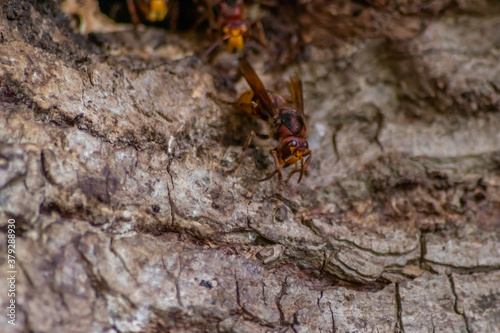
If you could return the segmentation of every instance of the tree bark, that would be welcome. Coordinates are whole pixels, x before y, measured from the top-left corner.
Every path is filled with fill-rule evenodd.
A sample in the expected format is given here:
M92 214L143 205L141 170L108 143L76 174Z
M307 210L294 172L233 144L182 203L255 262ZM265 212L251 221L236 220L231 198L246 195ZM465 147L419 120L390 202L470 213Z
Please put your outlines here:
M294 177L280 194L276 178L263 182L256 181L275 170L269 152L276 142L257 140L237 170L229 175L248 133L263 126L220 100L233 101L249 87L239 76L236 58L220 52L210 64L199 59L201 37L142 27L138 30L77 35L55 1L0 1L0 195L1 257L0 301L6 315L12 298L15 302L15 318L0 316L2 332L500 332L500 50L500 8L495 1L424 1L306 2L296 14L297 3L264 10L263 24L270 49L248 55L267 88L285 94L288 75L298 72L304 83L305 114L313 157L306 176L299 185ZM8 261L9 243L15 238L15 263ZM15 275L15 296L6 296L13 283L9 276Z

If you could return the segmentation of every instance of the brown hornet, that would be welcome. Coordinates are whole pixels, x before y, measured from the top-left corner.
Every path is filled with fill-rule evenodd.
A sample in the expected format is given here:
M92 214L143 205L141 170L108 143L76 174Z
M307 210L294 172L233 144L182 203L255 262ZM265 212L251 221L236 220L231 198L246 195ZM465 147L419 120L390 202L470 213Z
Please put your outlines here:
M279 189L283 189L283 182L282 169L295 164L295 168L291 171L286 180L287 183L293 174L300 172L299 183L311 160L312 154L307 141L307 132L304 115L302 83L298 76L291 77L288 87L291 97L291 103L276 93L268 92L250 64L246 59L240 59L240 65L241 71L251 89L241 95L237 102L238 106L243 110L258 116L269 123L274 132L274 137L278 142L278 146L270 151L275 163L275 171L261 181L269 179L278 173ZM242 149L242 153L238 159L236 167L229 172L234 171L244 158L244 153L248 148L253 137L267 138L268 136L251 131ZM296 165L300 162L300 166Z
M235 53L240 52L243 48L247 39L252 39L265 48L266 46L264 31L262 25L259 21L258 21L250 25L244 17L244 0L220 0L213 8L215 16L209 14L209 19L211 26L217 27L221 34L221 38L210 46L208 50L204 53L206 57L218 46L224 43L227 51L231 53ZM252 29L258 33L257 37L250 33Z
M136 27L139 25L141 16L150 22L156 22L163 21L167 15L168 9L168 0L127 0L127 5L134 27ZM138 14L137 8L140 10Z

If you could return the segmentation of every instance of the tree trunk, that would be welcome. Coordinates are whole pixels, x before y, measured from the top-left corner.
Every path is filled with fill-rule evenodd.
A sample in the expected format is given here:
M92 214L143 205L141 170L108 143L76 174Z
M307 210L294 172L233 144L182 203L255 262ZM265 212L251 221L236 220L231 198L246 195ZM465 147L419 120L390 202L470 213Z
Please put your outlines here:
M236 58L219 49L211 63L195 56L206 51L205 36L146 28L78 36L54 1L0 0L0 179L1 273L1 332L496 332L500 332L500 9L496 2L466 0L331 2L316 0L261 9L268 50L250 45L249 59L267 88L285 95L288 77L298 71L303 82L309 144L313 153L307 176L297 185L298 174L279 193L277 179L258 182L275 169L269 151L277 142L256 139L240 166L231 174L248 132L267 129L221 100L232 101L249 88L239 74Z

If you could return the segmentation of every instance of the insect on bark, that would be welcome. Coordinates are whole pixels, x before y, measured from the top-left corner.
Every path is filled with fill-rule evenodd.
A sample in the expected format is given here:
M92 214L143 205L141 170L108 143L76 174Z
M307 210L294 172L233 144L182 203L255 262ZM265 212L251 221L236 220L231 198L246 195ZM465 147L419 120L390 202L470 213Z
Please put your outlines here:
M208 48L204 55L208 56L218 45L224 43L227 51L231 53L236 53L242 50L247 39L250 38L254 40L262 46L266 47L265 37L262 24L258 21L250 25L244 17L244 0L221 0L213 8L216 15L214 19L213 12L209 19L211 25L218 26L222 37ZM253 36L250 31L253 27L258 33L257 37Z
M141 16L145 19L150 22L156 22L163 21L167 15L168 9L168 0L127 0L127 5L134 27L136 27L139 25Z
M241 95L236 104L243 110L255 115L268 122L273 131L273 136L278 142L277 147L269 151L275 162L275 171L260 181L268 180L277 174L280 192L283 188L283 182L282 169L294 165L296 166L289 174L285 182L289 181L294 174L300 172L298 183L300 182L311 161L312 154L307 141L307 132L304 115L304 107L302 85L300 78L296 75L291 78L288 86L291 97L291 103L280 95L267 91L262 82L250 64L246 59L240 59L241 72L251 89ZM269 136L252 131L247 138L237 162L235 168L227 172L234 172L244 158L244 153L248 148L253 137L265 138ZM300 162L300 166L296 165Z

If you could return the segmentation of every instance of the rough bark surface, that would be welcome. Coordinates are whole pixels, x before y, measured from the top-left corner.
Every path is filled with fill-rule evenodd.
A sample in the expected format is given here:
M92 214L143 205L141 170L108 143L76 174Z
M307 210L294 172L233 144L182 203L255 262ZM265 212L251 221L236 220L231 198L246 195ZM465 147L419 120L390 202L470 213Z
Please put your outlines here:
M233 107L218 100L235 100L247 87L243 79L238 80L236 59L221 53L208 65L192 54L202 51L196 37L148 28L82 37L74 32L55 1L0 1L0 261L1 277L7 272L7 219L16 220L16 326L8 324L4 313L0 317L3 332L500 332L500 8L495 1L366 1L364 5L347 2L311 1L297 16L273 8L262 18L275 60L268 62L264 51L249 57L269 90L284 91L288 76L297 70L303 81L312 162L302 184L289 183L279 195L277 181L256 182L274 169L268 152L274 142L257 142L235 173L224 175L233 166L247 134L259 124L238 114ZM289 36L274 26L293 19L301 45L282 51L277 37ZM8 281L0 278L1 309L7 308ZM353 13L351 22L341 21Z

